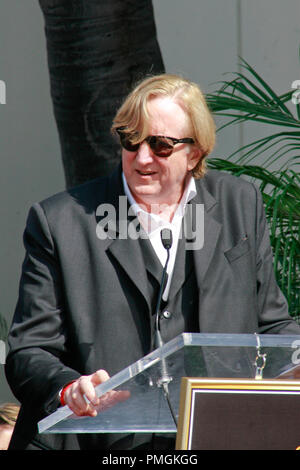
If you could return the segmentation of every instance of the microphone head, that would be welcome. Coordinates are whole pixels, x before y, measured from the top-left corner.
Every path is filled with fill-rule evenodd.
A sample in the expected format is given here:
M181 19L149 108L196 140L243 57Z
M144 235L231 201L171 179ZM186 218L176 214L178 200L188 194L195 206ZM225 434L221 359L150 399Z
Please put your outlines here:
M167 250L171 248L173 240L172 237L172 232L170 229L166 228L161 230L161 237L162 243L165 249L167 249Z

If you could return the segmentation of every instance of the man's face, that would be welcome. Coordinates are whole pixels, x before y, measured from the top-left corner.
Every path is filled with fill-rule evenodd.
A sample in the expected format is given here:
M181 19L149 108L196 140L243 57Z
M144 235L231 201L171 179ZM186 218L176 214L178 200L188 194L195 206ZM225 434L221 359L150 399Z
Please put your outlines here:
M181 198L189 171L193 169L199 158L199 154L195 146L181 143L175 145L172 155L166 158L156 156L152 151L147 142L143 142L137 151L133 152L122 149L122 160L123 170L129 187L136 201L140 204L146 205L148 211L151 211L151 205L168 205L177 204ZM149 135L159 135L177 138L191 137L189 127L189 120L182 108L170 98L162 97L156 97L149 100L148 104L149 122Z

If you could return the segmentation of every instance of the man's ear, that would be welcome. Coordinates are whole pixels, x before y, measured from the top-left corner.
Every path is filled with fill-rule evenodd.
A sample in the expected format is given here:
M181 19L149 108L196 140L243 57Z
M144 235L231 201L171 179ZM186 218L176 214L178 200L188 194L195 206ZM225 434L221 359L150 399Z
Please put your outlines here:
M191 171L193 170L201 159L202 157L202 151L198 148L194 146L190 146L190 148L187 154L188 162L188 170Z

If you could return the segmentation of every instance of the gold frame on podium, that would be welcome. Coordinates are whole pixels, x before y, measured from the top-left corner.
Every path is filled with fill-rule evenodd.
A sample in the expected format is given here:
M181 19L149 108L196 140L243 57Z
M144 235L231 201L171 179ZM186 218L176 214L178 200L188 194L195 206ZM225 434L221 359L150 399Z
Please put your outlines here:
M181 383L179 416L176 446L176 450L203 450L274 449L286 449L299 450L300 446L300 381L293 380L271 379L260 380L254 379L228 379L183 377Z

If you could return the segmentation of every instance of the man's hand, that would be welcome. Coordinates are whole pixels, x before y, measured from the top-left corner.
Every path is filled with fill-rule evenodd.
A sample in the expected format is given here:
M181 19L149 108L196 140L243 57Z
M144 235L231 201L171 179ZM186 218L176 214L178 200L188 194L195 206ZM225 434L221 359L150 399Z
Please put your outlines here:
M108 374L105 370L101 369L90 375L86 376L82 376L74 382L73 382L71 386L66 389L64 396L64 403L78 416L90 416L95 417L99 411L103 411L117 403L117 402L126 400L129 396L129 392L123 391L109 391L99 398L96 396L95 387L100 384L106 381L110 378ZM88 401L84 398L86 397Z

